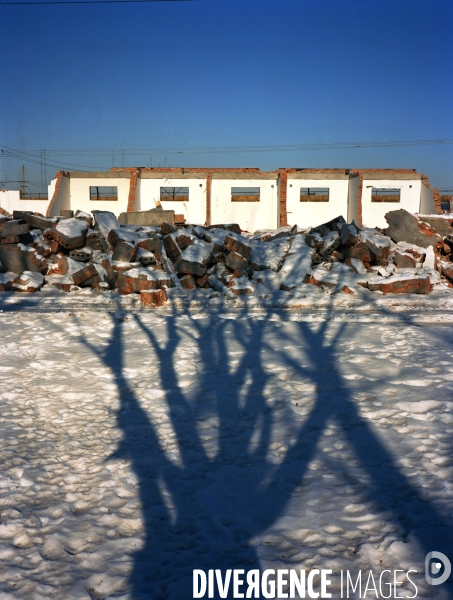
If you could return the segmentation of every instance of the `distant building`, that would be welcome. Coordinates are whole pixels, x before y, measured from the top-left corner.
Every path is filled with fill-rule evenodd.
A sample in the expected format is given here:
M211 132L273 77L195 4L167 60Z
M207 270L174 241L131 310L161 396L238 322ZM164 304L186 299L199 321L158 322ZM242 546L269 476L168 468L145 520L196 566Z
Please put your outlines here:
M28 210L45 213L50 216L59 215L61 210L78 209L89 212L95 209L111 211L118 216L122 212L147 211L159 204L184 216L188 223L201 224L237 222L245 229L251 231L291 224L302 226L315 226L340 215L361 225L386 227L385 213L402 207L412 213L431 214L437 210L439 192L430 186L427 177L409 169L281 169L265 172L252 168L115 168L104 172L59 172L49 186L49 197L47 201L19 199L18 192L0 192L0 206L9 212L13 210Z

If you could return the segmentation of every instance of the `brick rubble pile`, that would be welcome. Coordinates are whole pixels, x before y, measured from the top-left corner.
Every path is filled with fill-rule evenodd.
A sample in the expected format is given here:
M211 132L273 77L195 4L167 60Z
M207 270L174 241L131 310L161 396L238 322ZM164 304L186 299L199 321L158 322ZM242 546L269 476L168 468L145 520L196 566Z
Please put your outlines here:
M49 285L69 293L87 287L99 292L117 289L120 294L140 293L144 306L161 306L166 302L168 288L191 290L204 287L212 291L210 297L230 297L255 294L264 297L266 291L279 290L289 292L303 285L314 285L333 293L355 294L362 287L372 291L397 294L402 293L428 294L438 282L453 287L453 232L441 237L429 224L401 209L385 215L390 226L385 230L362 228L339 217L320 226L307 229L287 226L274 231L243 232L237 223L207 226L173 225L164 222L160 227L121 225L113 213L94 210L92 215L79 211L72 217L45 217L36 213L14 211L13 216L0 214L0 291L36 292Z

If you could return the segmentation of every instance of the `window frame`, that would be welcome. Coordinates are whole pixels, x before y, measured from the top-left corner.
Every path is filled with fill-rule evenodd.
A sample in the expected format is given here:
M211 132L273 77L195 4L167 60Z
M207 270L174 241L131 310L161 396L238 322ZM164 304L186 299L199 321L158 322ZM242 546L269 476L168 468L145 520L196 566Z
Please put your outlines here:
M371 192L371 202L376 203L401 203L401 188L380 188L372 187ZM398 192L393 197L389 192Z
M261 187L255 186L231 186L231 202L251 203L260 202L261 200Z
M188 202L190 199L190 190L188 186L160 186L159 190L159 194L160 202ZM181 197L177 197L181 190L187 190L187 194L183 196L181 193ZM169 193L163 196L163 192L167 190L173 190L173 192Z
M330 187L311 187L301 187L299 191L299 202L313 202L317 203L322 202L330 202ZM304 190L307 193L303 193Z
M89 193L90 201L98 202L99 201L118 201L118 186L89 186ZM108 194L106 193L99 193L100 188L112 190L112 193ZM92 190L97 190L95 196Z

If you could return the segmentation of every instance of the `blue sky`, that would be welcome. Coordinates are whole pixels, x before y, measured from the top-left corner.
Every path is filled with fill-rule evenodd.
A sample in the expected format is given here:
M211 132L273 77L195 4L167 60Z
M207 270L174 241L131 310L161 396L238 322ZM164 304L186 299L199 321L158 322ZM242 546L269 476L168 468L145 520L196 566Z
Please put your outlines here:
M53 164L70 164L100 168L123 166L255 166L266 170L286 166L414 168L429 175L434 186L453 189L453 145L433 145L281 151L186 152L189 148L260 147L335 143L453 139L453 36L453 4L444 0L327 0L196 0L189 2L157 2L151 3L0 6L2 85L0 112L0 144L23 151L47 148L47 180L59 169ZM19 180L22 160L2 158L0 180ZM49 151L62 150L117 149L115 155L57 155ZM156 152L140 156L121 155L120 149L146 149L179 148L182 153ZM40 183L40 166L26 161L26 179Z

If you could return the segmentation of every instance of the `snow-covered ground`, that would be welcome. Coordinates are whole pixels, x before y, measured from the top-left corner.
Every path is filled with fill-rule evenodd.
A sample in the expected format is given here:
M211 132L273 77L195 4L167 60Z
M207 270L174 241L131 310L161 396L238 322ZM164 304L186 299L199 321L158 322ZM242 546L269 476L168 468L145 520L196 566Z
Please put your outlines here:
M308 310L304 312L246 309L232 311L144 310L93 302L66 309L56 302L7 295L0 308L0 463L0 599L85 599L184 600L192 598L192 569L332 569L331 597L340 599L340 570L352 573L401 569L394 597L414 597L414 588L404 576L410 568L419 599L453 599L452 585L429 586L424 577L425 554L433 549L452 557L453 457L453 313L386 311ZM364 598L384 597L369 590Z

